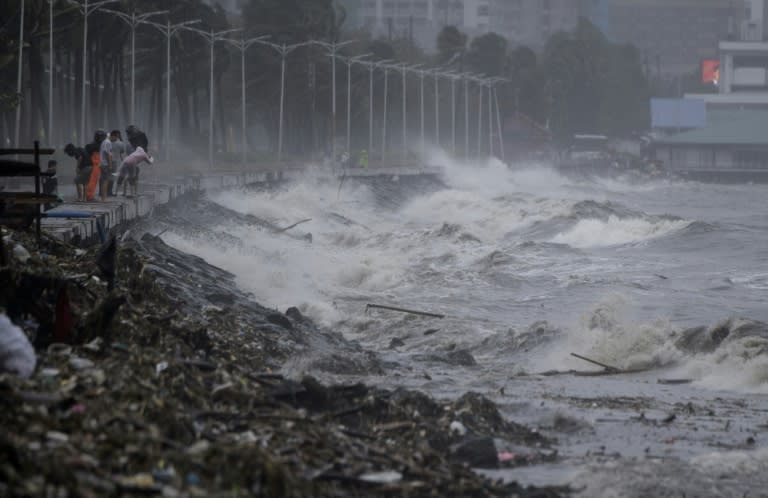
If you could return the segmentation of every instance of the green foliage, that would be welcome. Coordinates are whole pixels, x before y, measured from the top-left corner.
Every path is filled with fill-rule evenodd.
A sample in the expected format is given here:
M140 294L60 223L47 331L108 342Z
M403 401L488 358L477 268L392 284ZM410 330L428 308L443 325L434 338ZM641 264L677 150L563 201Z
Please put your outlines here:
M438 64L444 64L456 58L457 54L463 54L466 50L467 40L467 36L454 26L445 26L438 35L437 41L438 59Z
M558 33L551 37L546 46L540 69L540 77L544 94L545 115L558 139L566 142L575 133L597 133L620 135L647 128L649 120L648 100L649 90L637 50L630 46L612 44L589 22L582 20L573 33Z
M470 70L476 73L491 77L504 75L507 73L509 62L507 55L507 49L508 43L505 38L495 33L487 33L472 40L466 59L466 64Z

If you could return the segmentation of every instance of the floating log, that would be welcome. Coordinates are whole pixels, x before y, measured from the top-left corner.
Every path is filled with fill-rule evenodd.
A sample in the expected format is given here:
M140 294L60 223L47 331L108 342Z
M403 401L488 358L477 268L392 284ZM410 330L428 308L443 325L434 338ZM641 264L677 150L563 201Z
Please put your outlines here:
M443 319L446 315L407 309L403 308L374 304L370 303L366 305L366 314L369 308L381 309L400 312L404 313L430 317Z
M279 229L274 232L277 233L281 233L291 229L299 225L300 224L307 222L312 221L312 219L305 219L300 221L299 221L285 228Z
M693 382L693 379L661 379L661 378L657 380L658 385L659 384L668 385L674 385L689 384Z
M611 366L589 358L580 355L575 353L569 353L573 356L584 361L594 364L603 368L608 371L615 373L621 372L622 370L616 367Z

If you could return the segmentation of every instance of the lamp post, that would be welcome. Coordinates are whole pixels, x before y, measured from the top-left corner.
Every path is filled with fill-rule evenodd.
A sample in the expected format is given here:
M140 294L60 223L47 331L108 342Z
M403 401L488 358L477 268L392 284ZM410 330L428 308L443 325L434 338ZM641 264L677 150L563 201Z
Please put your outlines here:
M332 60L332 141L333 165L336 161L336 55L339 49L356 41L354 40L349 40L342 42L326 42L314 40L311 43L319 45L327 49Z
M417 73L419 74L420 82L420 137L422 153L422 161L424 161L426 155L425 132L425 115L424 92L424 82L426 71L424 70L418 70Z
M17 96L20 98L16 108L15 123L15 147L20 148L19 140L21 117L21 101L20 97L22 90L23 56L24 32L24 21L25 1L21 0L20 11L20 32L19 36L17 80Z
M370 157L373 151L374 120L373 118L374 112L373 106L374 96L374 71L382 66L393 61L390 60L382 60L380 61L361 61L360 63L366 66L369 71L369 142L368 151Z
M451 108L452 120L451 118L452 126L452 142L451 140L452 148L452 154L455 158L456 152L456 83L460 76L455 74L450 74L451 82Z
M144 20L143 23L154 27L160 31L166 38L166 103L164 126L164 137L166 148L165 155L166 159L170 159L171 155L170 138L170 110L171 92L170 88L171 70L171 38L181 29L193 24L200 23L200 20L192 20L174 24L171 24L169 19L165 24L156 23L151 21Z
M344 59L344 60L347 65L347 133L346 138L347 142L347 153L351 156L351 75L351 68L354 63L360 62L364 59L374 54L370 53L360 55Z
M465 122L465 146L464 153L466 162L469 160L469 105L469 75L465 74L463 76L464 82L464 86L465 116L464 114Z
M383 113L382 150L382 164L386 158L387 140L387 116L388 94L388 81L389 65L381 65L384 69L384 92Z
M436 145L440 148L440 125L439 118L440 120L439 103L439 77L440 73L436 70L433 71L435 90L435 129Z
M170 13L166 10L143 13L138 15L133 11L130 15L123 12L107 9L103 9L102 11L116 16L123 21L128 24L131 30L131 75L130 98L130 122L135 125L135 37L136 27L147 19L153 16Z
M54 0L48 0L49 6L49 65L48 106L48 124L46 136L47 136L49 144L53 144L52 130L53 128L53 82L54 60L53 35L53 10Z
M496 83L509 82L509 80L502 78L494 78L492 81L492 87L491 87L496 109L496 113L497 129L499 134L499 138L500 154L502 161L505 162L505 148L504 137L502 128L501 115L496 87Z
M119 0L102 0L89 4L89 0L85 0L81 3L74 0L67 0L72 4L78 7L82 14L84 19L83 26L83 50L82 73L81 106L81 141L85 141L86 131L86 90L87 68L87 47L88 19L89 15L100 9L104 5L116 2Z
M312 44L314 42L304 42L291 45L273 43L258 39L254 39L255 43L270 47L279 53L281 57L281 84L279 114L278 139L278 162L281 162L282 158L283 130L284 110L285 82L286 56L299 47Z
M402 63L392 67L401 72L402 80L402 133L403 137L402 152L403 166L407 162L408 152L407 127L407 72L410 68L406 64ZM413 66L414 68L418 66Z
M228 42L240 50L241 58L241 103L242 111L241 116L242 120L241 127L241 159L242 167L245 167L247 157L246 136L247 117L246 112L246 90L245 67L245 54L249 47L256 43L266 39L270 36L268 35L247 39L242 36L239 40L229 39L223 39Z
M212 30L206 31L186 26L183 29L194 32L204 37L210 46L210 65L209 88L209 168L213 169L213 153L214 131L213 127L214 119L214 81L215 41L225 40L225 35L235 32L240 31L240 28L217 31Z

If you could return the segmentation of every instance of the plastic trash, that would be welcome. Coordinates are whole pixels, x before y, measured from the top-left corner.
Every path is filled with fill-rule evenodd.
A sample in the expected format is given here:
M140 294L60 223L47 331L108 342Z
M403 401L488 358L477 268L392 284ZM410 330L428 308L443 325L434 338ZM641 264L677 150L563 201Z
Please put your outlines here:
M10 373L15 374L23 378L29 377L34 371L36 364L36 357L35 352L27 337L21 329L12 323L8 317L4 314L0 314L0 373Z

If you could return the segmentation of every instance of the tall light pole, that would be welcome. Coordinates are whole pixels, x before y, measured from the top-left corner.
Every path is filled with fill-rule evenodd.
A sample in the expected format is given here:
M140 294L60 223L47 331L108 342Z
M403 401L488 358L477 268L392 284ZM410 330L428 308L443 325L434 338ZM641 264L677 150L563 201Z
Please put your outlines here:
M386 158L387 142L387 116L388 94L388 80L389 66L383 64L384 72L384 92L383 113L382 150L382 164Z
M225 39L225 35L241 30L239 28L217 31L213 29L206 31L190 27L185 27L184 29L194 32L204 37L210 46L210 63L209 86L209 168L213 169L213 153L214 131L213 127L214 121L214 73L215 51L215 42L220 41Z
M53 142L52 132L53 126L53 86L54 58L53 35L53 10L54 0L48 0L49 6L49 77L48 94L48 126L46 135L48 139L48 143L52 146Z
M478 84L479 95L478 112L478 149L477 147L478 154L478 158L481 157L482 143L482 134L483 112L483 80L477 76L476 81Z
M278 137L278 162L282 162L283 129L284 113L285 82L286 62L286 57L294 50L302 46L310 45L314 42L304 42L291 45L273 43L258 39L254 42L273 48L281 56L281 86L280 95L279 114Z
M500 153L502 161L506 163L505 153L505 149L504 136L502 128L501 114L500 110L498 97L495 84L501 82L508 82L508 80L501 78L495 78L492 83L492 88L493 98L495 103L496 109L496 114L497 128L499 135L499 139Z
M391 60L383 60L374 62L361 61L361 63L367 67L369 71L369 142L368 151L369 157L372 157L373 150L374 134L374 88L374 71L382 66L391 62Z
M420 82L420 137L422 153L422 161L424 161L426 154L425 131L425 114L424 91L424 82L426 71L424 70L418 70L417 73L419 74Z
M403 134L402 152L403 166L407 161L408 154L407 127L407 79L406 79L408 68L407 64L402 63L394 66L394 69L401 71L402 83L402 136Z
M20 136L21 110L21 98L22 89L23 57L24 31L24 23L25 1L21 0L20 11L20 32L19 36L17 82L17 99L18 99L15 118L15 147L20 148L19 140Z
M166 103L164 126L164 137L166 150L165 157L167 160L171 158L170 135L170 112L171 92L170 88L171 72L171 38L181 29L193 24L200 23L200 20L192 20L174 24L171 24L169 19L165 24L156 23L151 21L144 20L143 23L154 27L160 31L166 38L166 94L165 105Z
M351 156L351 76L352 78L351 68L354 63L360 62L364 59L374 54L366 53L358 56L343 59L347 66L347 133L346 137L347 153Z
M67 0L72 4L77 6L81 12L84 18L83 27L83 44L82 67L81 112L81 134L80 139L84 142L86 135L86 90L87 68L87 51L88 17L104 5L120 1L118 0L102 0L89 4L89 0L85 0L81 3L74 0Z
M452 134L452 140L451 142L452 146L452 154L455 158L456 152L456 83L460 76L454 74L450 74L451 82L451 94Z
M123 21L127 23L131 31L131 75L130 98L130 119L131 124L135 124L135 35L137 26L153 16L170 13L166 10L149 12L137 15L134 10L130 15L123 12L107 9L101 11L115 15Z
M468 161L470 153L469 150L469 141L470 143L469 134L469 76L465 74L463 75L464 81L464 85L465 117L465 151L464 149L465 160Z
M247 160L246 133L247 122L246 107L246 94L245 61L245 56L246 52L250 46L269 37L269 35L246 39L242 36L239 40L229 39L223 39L234 46L240 51L241 57L241 103L242 111L241 116L242 120L241 127L241 164L244 169Z
M349 40L342 42L326 42L314 40L312 43L325 47L328 51L328 55L332 58L332 137L332 143L333 165L336 161L336 55L339 49L346 45L355 42L355 40Z
M435 129L436 145L440 148L440 123L439 121L440 117L439 106L439 74L437 70L434 70L433 72L435 88Z

